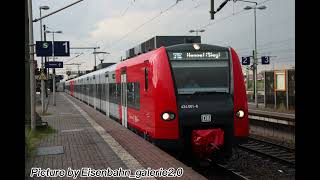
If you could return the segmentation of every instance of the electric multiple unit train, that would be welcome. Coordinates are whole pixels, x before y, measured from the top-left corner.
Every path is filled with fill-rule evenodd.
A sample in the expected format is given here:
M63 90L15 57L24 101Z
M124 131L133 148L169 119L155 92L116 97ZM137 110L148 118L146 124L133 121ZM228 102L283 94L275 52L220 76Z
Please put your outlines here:
M141 135L158 146L173 149L189 148L202 157L206 157L217 151L221 152L225 155L230 155L232 151L232 146L240 140L245 140L249 134L248 109L244 80L238 56L233 48L197 43L186 43L169 46L163 46L125 60L113 65L65 82L65 91L72 96L77 98L122 124L125 127Z

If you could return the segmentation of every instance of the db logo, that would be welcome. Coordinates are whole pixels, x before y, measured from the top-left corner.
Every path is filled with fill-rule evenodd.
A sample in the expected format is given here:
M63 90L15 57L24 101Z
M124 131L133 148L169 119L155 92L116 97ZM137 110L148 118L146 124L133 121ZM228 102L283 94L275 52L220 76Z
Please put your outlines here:
M211 122L211 114L202 114L201 117L201 122Z

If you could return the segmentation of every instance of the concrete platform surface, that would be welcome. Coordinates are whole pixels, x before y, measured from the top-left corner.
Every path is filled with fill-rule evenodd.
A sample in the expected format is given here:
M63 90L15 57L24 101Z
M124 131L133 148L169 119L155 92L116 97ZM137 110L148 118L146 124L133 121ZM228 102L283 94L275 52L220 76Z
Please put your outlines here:
M26 179L40 179L39 175L47 175L48 172L53 173L52 170L57 170L55 179L68 179L72 178L71 172L73 172L73 179L82 179L87 175L86 172L105 173L106 171L116 173L121 171L124 177L120 177L120 179L132 179L137 169L142 175L147 169L156 170L160 169L170 172L173 170L183 170L183 175L178 179L207 179L189 167L183 164L160 149L109 118L80 101L62 92L58 92L56 99L56 107L50 101L48 111L52 115L42 116L43 121L47 121L49 125L57 130L57 132L40 141L38 148L49 150L59 147L59 153L45 153L35 154L30 160L26 162L25 173ZM142 179L168 179L163 177L154 178L150 177ZM101 178L96 177L84 178L87 179L106 179L106 177ZM37 111L41 112L41 105L37 107ZM118 177L107 177L109 179L119 179ZM131 175L125 174L125 172L130 171Z

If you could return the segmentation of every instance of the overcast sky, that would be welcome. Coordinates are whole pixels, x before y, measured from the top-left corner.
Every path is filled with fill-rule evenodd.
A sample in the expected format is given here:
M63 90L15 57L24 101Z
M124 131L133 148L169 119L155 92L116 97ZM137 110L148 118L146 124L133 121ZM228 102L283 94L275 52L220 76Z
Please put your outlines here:
M55 40L60 41L70 41L70 47L85 47L100 46L99 51L108 51L110 55L98 55L97 60L97 64L101 63L98 60L104 58L106 62L118 62L121 56L125 58L125 51L154 36L159 35L196 35L187 32L192 29L205 29L205 32L200 34L202 39L202 43L234 47L240 57L252 55L252 51L254 48L254 10L242 10L246 6L255 4L238 1L235 3L231 1L220 11L216 14L214 20L210 19L210 0L184 0L177 2L177 0L85 0L42 20L42 22L48 26L48 30L56 31L61 30L63 34L55 34ZM259 65L258 69L263 70L271 68L282 68L294 66L295 58L295 5L293 0L257 0L259 6L263 5L267 6L267 9L261 10L257 10L257 31L258 57L265 55L271 56L271 66ZM67 64L72 63L82 63L79 70L92 69L94 65L94 61L93 50L71 50L71 56L58 58L59 61L63 61ZM42 10L42 16L76 1L77 0L33 0L33 17L38 18L40 14L38 6L45 5L50 6L50 10ZM34 23L34 41L40 41L40 26L39 21ZM56 72L61 75L66 70L76 70L78 66L65 66L64 70L60 69ZM221 3L225 0L215 0L215 10ZM52 40L52 34L47 34L47 40ZM77 53L85 53L75 59ZM36 58L40 64L40 58L36 57Z

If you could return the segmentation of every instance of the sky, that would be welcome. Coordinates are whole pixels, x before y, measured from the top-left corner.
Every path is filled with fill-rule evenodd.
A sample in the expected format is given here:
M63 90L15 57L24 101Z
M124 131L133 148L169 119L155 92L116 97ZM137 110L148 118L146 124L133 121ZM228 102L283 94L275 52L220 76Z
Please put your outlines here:
M195 35L188 30L204 29L206 31L199 34L203 43L224 46L230 46L235 49L239 57L250 56L255 47L254 36L254 9L246 10L242 8L255 4L238 1L229 1L215 16L214 20L210 19L210 0L84 0L70 7L43 19L42 23L46 25L50 31L63 31L63 34L55 34L55 41L70 41L70 47L101 47L96 51L103 51L111 54L97 54L96 64L100 63L99 59L104 59L105 63L120 61L121 57L125 58L125 51L155 36L168 35ZM262 65L259 59L258 72L263 70L291 68L295 66L295 2L291 0L257 0L258 6L266 5L267 9L261 10L257 9L256 16L256 30L258 58L262 56L270 56L271 65ZM64 61L64 69L56 69L56 74L64 74L68 70L77 70L78 66L65 64L80 63L79 70L92 70L94 65L93 49L71 49L70 57L60 57L55 61ZM34 19L40 16L39 6L49 6L50 10L42 10L42 16L69 5L78 0L32 0L33 12ZM40 41L40 21L34 23L34 41ZM214 0L215 11L224 0ZM35 57L40 68L41 61L40 57ZM52 34L47 34L47 40L52 41Z

